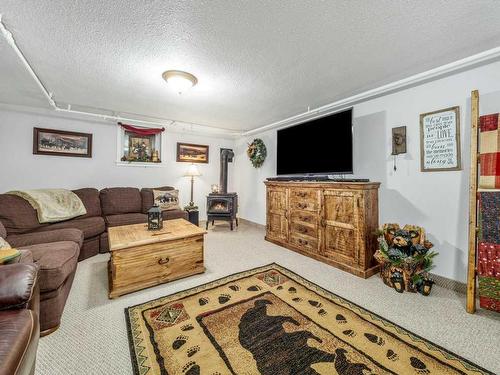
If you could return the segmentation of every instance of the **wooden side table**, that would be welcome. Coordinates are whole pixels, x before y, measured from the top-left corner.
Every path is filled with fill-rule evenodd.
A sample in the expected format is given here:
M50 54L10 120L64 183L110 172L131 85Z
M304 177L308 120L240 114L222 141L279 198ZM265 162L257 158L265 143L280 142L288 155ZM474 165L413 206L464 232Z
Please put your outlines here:
M186 210L189 216L188 221L197 226L199 226L199 211L197 210Z

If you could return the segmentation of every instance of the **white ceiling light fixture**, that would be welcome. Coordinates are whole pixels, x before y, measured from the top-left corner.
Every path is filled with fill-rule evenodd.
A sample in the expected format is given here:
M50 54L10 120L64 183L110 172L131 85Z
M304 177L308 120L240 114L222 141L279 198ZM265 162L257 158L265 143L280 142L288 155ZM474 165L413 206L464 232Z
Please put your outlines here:
M174 70L166 70L162 75L163 79L170 85L173 90L179 94L181 94L197 84L198 80L193 74L184 71Z

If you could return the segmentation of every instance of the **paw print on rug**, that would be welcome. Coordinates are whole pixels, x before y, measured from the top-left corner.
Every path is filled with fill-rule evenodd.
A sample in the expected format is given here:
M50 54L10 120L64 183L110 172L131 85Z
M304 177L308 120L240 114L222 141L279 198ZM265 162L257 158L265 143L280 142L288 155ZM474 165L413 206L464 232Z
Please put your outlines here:
M415 357L410 357L410 363L417 373L422 374L429 374L430 372L422 361Z
M207 297L203 297L198 300L200 306L207 305L205 304L209 303L209 299Z
M184 331L189 331L195 328L193 326L192 324L187 324L182 326L181 325L181 330Z
M192 357L194 355L198 352L199 352L200 349L199 345L195 345L197 346L190 347L187 351L187 355L188 357Z
M385 344L385 340L384 339L373 334L367 333L365 333L364 336L371 342L376 344L380 346L382 346Z
M294 297L292 300L292 301L297 302L302 302L303 300L302 298L298 297Z
M189 361L186 365L183 366L182 370L183 374L188 375L199 375L200 373L200 366L193 361Z
M237 285L230 285L229 288L234 291L235 291L235 292L240 290L240 287Z
M350 329L348 330L346 330L342 332L345 335L349 337L355 337L356 335L355 331L354 331Z
M172 348L175 350L177 350L179 349L187 342L188 338L188 337L181 335L176 338L172 344Z
M319 308L323 306L322 305L321 302L316 301L312 300L310 300L308 301L311 306Z
M277 288L277 290L282 290L283 288L282 284L281 286L280 284Z
M231 299L231 296L228 294L221 294L218 298L219 303L222 304L226 303L227 302Z
M263 289L261 287L257 285L254 285L249 287L248 286L247 291L259 291Z
M297 292L296 288L295 287L291 287L287 289L289 290L288 291L293 294Z
M323 309L320 309L318 312L319 315L321 316L325 316L327 315L327 311Z
M394 350L389 349L386 354L386 357L392 361L395 361L399 359L399 358L398 354L393 351Z
M337 314L336 317L336 319L337 323L342 324L346 324L347 322L346 318L341 314Z

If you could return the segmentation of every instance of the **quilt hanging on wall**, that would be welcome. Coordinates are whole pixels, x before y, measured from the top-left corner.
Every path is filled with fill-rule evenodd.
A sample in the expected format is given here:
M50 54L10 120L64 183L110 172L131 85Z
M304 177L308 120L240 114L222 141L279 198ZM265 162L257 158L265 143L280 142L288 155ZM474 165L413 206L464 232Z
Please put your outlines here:
M480 117L480 134L479 145L480 149L479 204L479 218L480 230L478 238L478 272L480 307L500 312L500 134L499 125L500 117L498 113Z
M500 135L499 124L500 118L499 113L482 116L480 118L480 139L479 143L480 157L480 166L479 189L500 189Z

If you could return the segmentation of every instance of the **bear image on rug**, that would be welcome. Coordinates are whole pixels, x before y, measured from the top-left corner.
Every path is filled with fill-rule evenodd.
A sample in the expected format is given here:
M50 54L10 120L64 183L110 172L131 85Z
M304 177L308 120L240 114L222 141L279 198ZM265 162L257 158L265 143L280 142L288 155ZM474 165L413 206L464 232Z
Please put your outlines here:
M125 309L134 374L223 375L227 374L302 375L331 374L349 375L382 374L487 374L491 373L412 333L304 279L298 275L276 264L272 264L236 274L184 291Z

